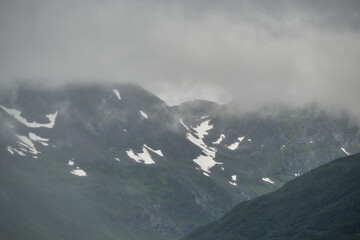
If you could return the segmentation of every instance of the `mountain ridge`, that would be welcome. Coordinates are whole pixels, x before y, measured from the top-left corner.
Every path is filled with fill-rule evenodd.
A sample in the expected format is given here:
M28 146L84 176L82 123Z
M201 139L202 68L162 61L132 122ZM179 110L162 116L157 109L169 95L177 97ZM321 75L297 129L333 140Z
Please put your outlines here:
M350 125L347 117L336 118L327 114L305 114L300 110L293 110L268 118L257 112L239 116L228 115L223 107L215 103L198 101L196 106L186 104L181 106L171 107L154 95L136 86L119 85L102 87L98 85L54 90L31 89L0 93L0 105L12 111L0 109L1 130L0 135L0 181L4 183L0 191L3 196L13 196L0 199L0 204L8 206L7 198L20 208L12 209L16 214L11 215L11 210L2 209L4 220L15 224L19 221L25 226L48 226L46 232L43 227L35 228L49 239L51 231L59 233L55 221L65 228L71 221L76 229L73 236L79 236L80 232L89 239L117 239L119 233L123 239L176 239L198 226L220 217L238 203L277 189L290 180L337 157L347 155L341 148L351 153L359 151L358 128ZM48 222L42 220L47 212L61 213ZM16 199L17 189L22 189L25 198ZM32 127L46 124L54 121L53 127ZM3 233L10 231L9 226L0 225ZM49 207L43 212L34 211L43 205ZM33 221L25 222L30 212L34 217ZM14 118L15 110L21 112L21 118ZM30 199L29 209L23 209L26 205L25 199ZM56 113L56 117L52 121L47 115ZM96 230L92 227L97 226L105 231Z

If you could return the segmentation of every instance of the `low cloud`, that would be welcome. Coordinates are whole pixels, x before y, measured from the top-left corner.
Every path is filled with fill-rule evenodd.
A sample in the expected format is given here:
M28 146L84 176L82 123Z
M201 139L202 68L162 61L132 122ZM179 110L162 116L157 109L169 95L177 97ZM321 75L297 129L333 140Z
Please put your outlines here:
M171 104L193 99L208 99L223 103L232 100L252 108L271 102L277 102L298 105L314 101L330 106L350 108L353 112L359 113L360 65L360 1L188 1L160 1L150 0L128 1L96 0L84 1L0 0L0 82L5 86L19 81L34 82L49 86L61 86L70 82L131 82L139 84L153 92Z

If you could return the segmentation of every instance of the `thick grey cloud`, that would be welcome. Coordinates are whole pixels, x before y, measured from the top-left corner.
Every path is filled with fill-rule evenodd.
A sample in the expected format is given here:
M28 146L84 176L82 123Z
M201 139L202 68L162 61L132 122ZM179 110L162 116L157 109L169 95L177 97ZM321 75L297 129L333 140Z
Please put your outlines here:
M317 101L323 104L349 108L360 114L360 78L360 1L249 1L213 1L97 0L80 0L76 1L60 0L0 0L0 80L4 85L17 81L35 81L55 86L74 81L135 82L154 92L170 103L175 103L196 98L201 98L224 102L237 97L239 103L250 108L274 101L296 104Z

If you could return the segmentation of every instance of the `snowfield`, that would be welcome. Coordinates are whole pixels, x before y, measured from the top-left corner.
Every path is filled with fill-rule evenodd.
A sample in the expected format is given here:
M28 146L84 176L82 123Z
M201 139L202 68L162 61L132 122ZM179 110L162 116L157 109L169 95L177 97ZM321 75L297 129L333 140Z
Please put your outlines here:
M28 127L33 128L38 128L42 127L47 128L53 128L55 124L55 122L58 112L56 111L55 113L51 114L47 114L46 116L49 120L51 122L43 124L41 123L36 123L35 121L31 122L28 122L25 118L21 116L21 111L14 109L9 109L1 105L0 106L0 107L10 115L12 116L17 120Z
M274 181L270 180L272 179L266 178L262 178L262 180L269 183L274 184Z
M202 169L203 173L205 176L209 176L210 170L213 167L218 164L222 164L224 163L217 162L213 159L216 157L217 148L207 146L203 140L206 135L208 135L208 131L212 129L214 127L210 123L211 120L207 120L203 122L196 127L187 127L181 119L180 122L185 128L188 131L186 135L187 139L195 145L202 149L203 154L192 160Z
M121 100L120 92L116 89L113 89L114 94L116 95L119 100Z

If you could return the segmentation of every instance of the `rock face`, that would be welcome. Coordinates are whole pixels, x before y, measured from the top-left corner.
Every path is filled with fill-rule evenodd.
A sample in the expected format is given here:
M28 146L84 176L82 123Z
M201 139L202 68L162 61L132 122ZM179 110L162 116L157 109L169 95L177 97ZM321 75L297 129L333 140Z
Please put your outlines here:
M359 128L352 124L348 115L335 116L315 107L299 109L281 109L265 115L263 111L240 114L233 112L233 104L221 105L206 101L195 101L172 107L167 106L162 100L134 84L110 86L70 86L59 90L40 90L22 86L12 91L2 90L0 97L0 182L0 231L7 239L37 239L41 238L62 239L174 239L187 233L195 228L219 217L240 202L277 189L290 180L335 158L359 151Z

